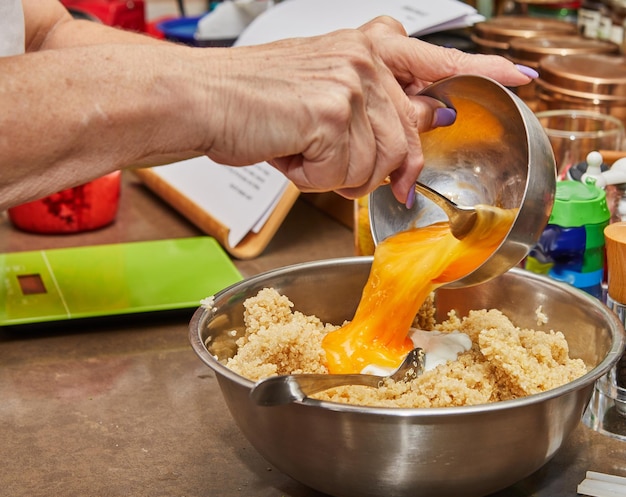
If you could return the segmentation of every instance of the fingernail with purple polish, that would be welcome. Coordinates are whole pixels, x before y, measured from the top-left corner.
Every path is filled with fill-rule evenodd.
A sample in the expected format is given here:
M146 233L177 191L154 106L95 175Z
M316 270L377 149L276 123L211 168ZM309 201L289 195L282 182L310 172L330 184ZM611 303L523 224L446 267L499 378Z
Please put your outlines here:
M413 207L415 200L416 193L414 188L411 188L407 196L406 204L405 204L407 209L411 209Z
M524 65L516 64L516 69L523 74L532 79L536 79L539 75L539 73L535 70L530 67Z
M456 111L453 109L445 107L440 107L435 110L435 116L434 118L433 127L441 127L448 126L454 123L456 119Z

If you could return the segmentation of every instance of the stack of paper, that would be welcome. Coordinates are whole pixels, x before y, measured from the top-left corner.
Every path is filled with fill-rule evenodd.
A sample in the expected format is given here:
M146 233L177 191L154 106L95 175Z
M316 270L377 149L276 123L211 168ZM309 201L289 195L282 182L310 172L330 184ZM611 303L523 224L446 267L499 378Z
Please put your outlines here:
M280 172L266 163L243 167L231 167L218 164L206 157L199 157L170 165L153 168L153 172L183 195L199 209L207 212L220 223L229 229L227 240L228 247L236 247L249 232L258 233L261 229L290 182Z
M293 37L313 36L344 28L356 28L378 16L385 15L393 17L402 23L408 33L413 36L422 35L452 29L466 27L484 19L474 8L467 4L456 0L284 0L258 16L239 36L236 45L253 45Z

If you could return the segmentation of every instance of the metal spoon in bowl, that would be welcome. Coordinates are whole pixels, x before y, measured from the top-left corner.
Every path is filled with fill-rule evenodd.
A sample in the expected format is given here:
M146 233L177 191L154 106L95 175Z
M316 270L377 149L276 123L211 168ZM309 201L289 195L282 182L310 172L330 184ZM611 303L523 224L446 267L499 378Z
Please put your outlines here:
M469 233L476 223L477 215L475 207L460 206L442 194L428 186L416 180L415 187L415 191L426 197L433 202L444 211L448 218L451 232L454 237L460 240L464 238ZM371 197L369 202L376 202L387 201L392 197ZM390 184L390 178L386 178L383 184ZM386 212L386 209L375 209L376 212Z
M476 223L477 215L475 208L471 207L460 206L440 193L426 185L416 181L415 188L416 192L420 193L432 201L444 211L448 217L451 232L454 237L460 240L464 238L472 229Z
M300 401L312 394L336 387L348 385L356 385L369 386L379 388L387 378L397 381L409 381L421 375L424 369L424 351L420 348L414 348L406 357L397 369L388 376L384 376L365 374L295 374L270 377L257 382L250 392L250 396L257 405L268 406L284 405L296 401Z

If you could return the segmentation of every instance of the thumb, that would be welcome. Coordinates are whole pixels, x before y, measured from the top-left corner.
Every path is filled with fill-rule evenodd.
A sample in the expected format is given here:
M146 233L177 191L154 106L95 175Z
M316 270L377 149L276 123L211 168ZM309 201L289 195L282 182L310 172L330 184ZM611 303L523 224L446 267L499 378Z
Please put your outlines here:
M421 134L438 127L450 126L455 122L457 113L455 109L446 106L441 102L433 98L424 96L408 96L416 130ZM421 147L421 142L418 137L417 150L412 151L418 153L411 154L412 159L406 161L390 174L391 188L395 197L399 202L404 203L410 208L413 203L415 194L414 185L424 165L424 160Z

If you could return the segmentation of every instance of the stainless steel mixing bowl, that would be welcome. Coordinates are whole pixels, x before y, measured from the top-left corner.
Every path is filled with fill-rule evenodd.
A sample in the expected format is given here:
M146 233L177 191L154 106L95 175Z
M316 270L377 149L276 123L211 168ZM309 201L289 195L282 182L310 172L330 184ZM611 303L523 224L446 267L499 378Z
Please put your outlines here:
M521 99L497 82L480 76L462 75L436 82L421 93L443 102L457 111L457 118L453 126L438 128L420 135L426 163L418 180L462 205L488 204L505 208L518 208L519 212L505 240L486 262L470 274L446 286L459 287L481 283L506 271L520 262L537 242L549 218L553 203L556 178L556 166L551 146L543 128L533 113ZM394 199L389 185L378 187L369 197L370 223L374 242L378 243L392 234L410 227L418 227L447 219L442 210L419 194L411 210Z
M332 496L351 497L401 497L482 496L507 487L536 471L553 456L580 420L596 379L604 375L619 358L624 345L624 331L617 317L597 300L569 286L523 270L515 269L480 285L455 289L439 289L436 296L438 318L443 320L452 308L463 314L472 309L499 308L520 327L563 330L569 343L572 356L582 358L590 368L588 374L568 384L544 393L505 402L474 406L430 409L370 408L317 401L310 399L283 406L261 407L252 402L249 395L253 382L233 373L220 362L235 352L233 329L240 335L243 331L243 301L265 287L272 287L290 298L298 311L319 316L323 321L338 324L353 317L371 266L371 258L362 257L313 262L282 268L244 280L217 294L212 309L199 308L190 322L190 342L201 360L214 371L231 414L250 443L276 468L304 484ZM549 318L547 326L537 326L536 310L540 305Z

